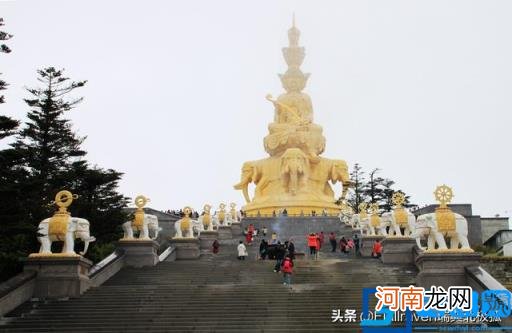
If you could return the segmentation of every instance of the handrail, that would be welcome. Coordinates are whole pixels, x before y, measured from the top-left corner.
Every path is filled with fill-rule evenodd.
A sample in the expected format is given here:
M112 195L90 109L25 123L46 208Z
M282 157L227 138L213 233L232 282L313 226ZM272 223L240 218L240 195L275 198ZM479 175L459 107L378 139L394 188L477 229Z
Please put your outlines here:
M121 258L124 254L122 250L118 249L116 249L116 250L106 257L101 261L93 266L91 268L89 272L89 277L93 277L107 267L107 266Z
M170 246L162 252L159 256L159 258L158 256L159 262L161 262L165 260L175 251L175 247Z

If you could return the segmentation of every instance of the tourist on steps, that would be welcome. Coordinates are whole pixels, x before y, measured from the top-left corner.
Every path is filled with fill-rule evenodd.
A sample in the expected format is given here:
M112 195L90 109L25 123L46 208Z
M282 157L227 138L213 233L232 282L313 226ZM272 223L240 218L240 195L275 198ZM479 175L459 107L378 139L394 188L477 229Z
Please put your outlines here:
M214 240L214 241L212 245L212 252L215 254L217 254L219 251L220 244L219 244L218 240Z
M283 274L283 285L291 286L291 276L293 272L293 262L289 256L287 256L284 260L281 267Z
M332 249L331 252L336 252L336 244L337 246L336 236L334 232L331 232L329 235L329 241Z
M340 244L340 251L345 254L349 253L348 249L347 248L347 241L344 236L340 239L339 246Z
M288 244L288 255L292 261L295 259L295 246L291 238L290 237Z
M360 255L360 239L357 234L354 234L353 240L355 249L355 254L356 256Z
M310 256L315 256L316 254L317 242L317 238L315 234L313 233L312 233L307 237L308 245L308 246L310 250Z
M274 268L274 272L279 272L281 268L282 263L286 253L286 250L282 244L278 241L275 251L276 255L276 264Z
M260 243L259 250L261 260L265 260L265 259L267 255L268 248L268 244L266 240L264 239L262 239Z
M237 246L238 255L238 259L241 260L245 260L245 257L248 255L246 247L243 243L243 241L240 241L238 247Z
M380 258L382 254L382 245L379 240L375 240L373 247L371 256L374 258Z
M253 236L253 232L252 230L248 230L248 231L246 235L246 241L247 245L251 245L252 243Z

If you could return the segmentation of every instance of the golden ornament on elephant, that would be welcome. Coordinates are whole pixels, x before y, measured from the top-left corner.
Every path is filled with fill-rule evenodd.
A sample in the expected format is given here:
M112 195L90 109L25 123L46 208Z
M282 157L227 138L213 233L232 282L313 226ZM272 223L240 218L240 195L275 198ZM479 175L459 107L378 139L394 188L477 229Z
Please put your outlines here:
M437 186L436 190L434 191L435 199L439 202L439 206L435 210L436 217L438 225L438 230L442 232L452 232L456 230L456 216L448 206L454 196L451 188L444 184L440 186Z
M142 195L138 195L135 199L134 201L135 205L137 208L134 214L134 218L132 221L132 227L138 230L143 227L144 221L144 211L143 209L146 204L150 201L149 199Z
M74 198L75 199L79 197L77 195L73 195L70 191L62 190L57 193L55 197L55 201L51 202L58 206L58 211L54 213L49 222L48 229L48 234L56 237L59 239L63 240L67 232L70 221L70 214L67 209L72 203Z
M192 212L192 208L187 206L183 208L184 217L182 218L180 226L182 232L186 232L189 230L191 222L191 220L190 216Z
M393 212L395 217L396 223L400 226L402 227L408 224L408 216L407 212L403 207L404 202L405 204L405 195L401 192L395 192L392 197L392 201L395 206L396 206Z

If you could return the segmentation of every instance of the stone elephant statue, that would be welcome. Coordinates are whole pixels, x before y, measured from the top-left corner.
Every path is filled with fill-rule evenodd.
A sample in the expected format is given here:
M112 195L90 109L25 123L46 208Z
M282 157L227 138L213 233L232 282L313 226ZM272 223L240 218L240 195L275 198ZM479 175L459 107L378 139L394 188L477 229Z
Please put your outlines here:
M388 235L387 231L387 227L390 225L389 223L384 221L381 217L379 217L378 224L374 225L372 221L372 216L369 215L366 219L361 219L360 223L361 227L362 234L370 235L372 236L377 235L386 236Z
M304 188L307 184L309 165L309 158L303 151L297 148L288 148L281 158L281 175L284 187L287 189L289 193L293 195L297 194L299 188Z
M362 216L362 214L358 213L352 215L350 223L353 229L361 231L362 234L366 230L364 226L365 225L367 224L368 216Z
M159 233L163 228L159 227L158 219L155 215L149 214L144 214L143 224L139 227L134 226L132 221L128 221L122 224L122 228L124 232L123 239L134 239L134 231L140 231L138 239L147 240L151 239L153 240L157 238Z
M416 227L416 220L415 215L408 211L406 211L407 215L407 223L404 225L400 225L397 221L394 210L391 212L386 212L382 214L382 218L385 223L390 226L389 233L391 235L397 236L402 237L400 236L410 237L413 231ZM404 228L404 233L401 232L401 227Z
M187 218L185 217L175 222L174 226L175 228L175 234L174 238L194 238L194 225L196 225L197 227L198 221L196 224L191 218Z
M438 250L448 250L445 239L445 237L450 237L450 250L455 250L459 249L459 244L461 250L471 250L468 239L468 229L467 220L462 215L455 213L455 231L443 231L439 230L435 212L421 215L417 218L416 226L411 236L415 238L427 237L427 246L426 250L435 250L436 242L438 246ZM423 251L426 248L419 246Z
M64 244L61 253L65 255L76 255L75 250L74 252L75 239L81 239L84 243L84 249L78 254L85 255L88 249L90 243L96 241L95 237L90 235L90 224L88 220L81 218L73 217L69 216L68 219L67 230L65 235L59 235L49 234L49 226L51 218L48 218L41 221L38 227L38 236L37 238L41 245L40 247L39 254L51 254L51 246L53 241L64 241Z

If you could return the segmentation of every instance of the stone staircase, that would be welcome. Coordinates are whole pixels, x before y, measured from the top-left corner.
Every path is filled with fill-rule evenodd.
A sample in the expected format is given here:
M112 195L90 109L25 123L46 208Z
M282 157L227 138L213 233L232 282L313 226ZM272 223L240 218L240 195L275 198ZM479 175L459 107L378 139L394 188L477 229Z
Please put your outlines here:
M137 269L125 268L100 287L91 289L80 298L67 300L27 303L14 312L0 327L0 332L323 332L360 332L359 323L332 323L331 315L333 310L355 309L359 316L361 310L362 288L380 285L394 285L407 286L414 283L416 272L414 267L384 265L378 260L332 254L325 245L319 259L295 260L295 272L290 289L283 285L281 274L273 272L274 262L256 260L257 243L249 247L250 257L244 261L236 260L235 245L222 245L219 255L203 255L200 260L188 261L163 262L154 267Z

